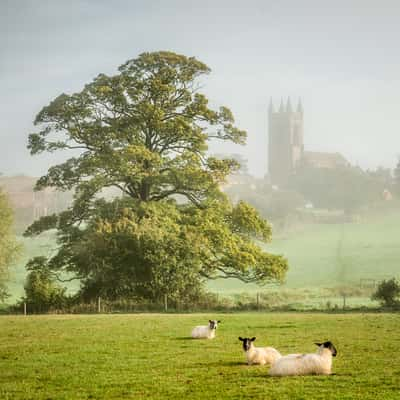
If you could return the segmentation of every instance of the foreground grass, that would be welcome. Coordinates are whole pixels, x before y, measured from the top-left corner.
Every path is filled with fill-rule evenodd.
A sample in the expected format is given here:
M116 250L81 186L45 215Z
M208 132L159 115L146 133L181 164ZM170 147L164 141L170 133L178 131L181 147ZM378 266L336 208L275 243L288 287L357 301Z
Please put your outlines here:
M0 317L0 399L9 399L205 399L399 399L400 375L399 336L400 314L351 314L335 315L313 314L254 314L200 315L121 315ZM283 352L310 352L315 350L314 341L330 339L338 347L338 356L334 361L333 369L336 375L325 377L320 376L273 378L267 376L267 367L246 365L238 340L237 336L256 336L258 345L273 345ZM192 341L188 336L193 325L205 323L211 316L222 320L215 340Z

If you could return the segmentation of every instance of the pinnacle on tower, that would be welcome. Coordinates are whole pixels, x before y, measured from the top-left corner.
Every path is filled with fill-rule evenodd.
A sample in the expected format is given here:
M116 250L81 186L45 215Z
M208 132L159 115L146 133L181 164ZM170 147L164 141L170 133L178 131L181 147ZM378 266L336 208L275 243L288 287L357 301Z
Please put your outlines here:
M283 100L281 97L281 104L280 102L279 112L282 113L285 111L284 108Z
M303 113L303 108L302 103L300 97L299 99L297 108L297 112L302 113Z
M287 101L286 108L286 112L292 113L290 112L294 111L292 109L291 100L290 102L290 98L289 96Z
M268 110L269 114L275 113L274 112L274 108L272 98L271 96L269 105Z

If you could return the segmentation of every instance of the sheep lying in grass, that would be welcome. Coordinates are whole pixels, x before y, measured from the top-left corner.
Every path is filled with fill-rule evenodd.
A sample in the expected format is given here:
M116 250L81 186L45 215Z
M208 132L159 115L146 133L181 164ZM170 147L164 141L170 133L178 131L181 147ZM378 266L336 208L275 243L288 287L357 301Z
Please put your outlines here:
M282 356L275 348L271 347L255 347L253 343L256 339L255 337L251 338L245 338L239 337L239 340L243 342L243 349L246 354L247 361L248 365L257 364L263 365L268 364L272 364Z
M319 347L316 353L312 354L305 354L284 356L277 360L272 366L269 372L269 375L274 376L305 375L317 374L318 375L331 375L332 357L337 355L337 351L333 344L329 341L322 343L314 343Z
M216 331L218 324L222 321L213 320L209 320L209 325L199 326L197 326L193 329L191 334L192 338L201 339L212 339L215 337Z

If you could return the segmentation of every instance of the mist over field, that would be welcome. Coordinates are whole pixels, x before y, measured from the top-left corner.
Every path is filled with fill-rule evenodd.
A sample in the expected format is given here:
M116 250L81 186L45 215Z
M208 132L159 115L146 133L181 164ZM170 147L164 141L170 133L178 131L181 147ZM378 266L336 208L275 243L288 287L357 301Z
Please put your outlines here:
M198 58L209 66L213 72L204 81L203 90L214 104L224 104L231 108L239 127L248 131L248 141L245 147L224 144L214 150L218 152L242 154L248 160L250 173L261 178L267 171L267 109L271 96L277 104L290 95L294 104L301 97L304 107L305 141L309 150L339 152L353 164L365 168L394 167L400 148L400 119L398 111L400 84L398 77L399 54L397 50L399 31L397 18L400 5L395 1L338 1L329 5L316 1L250 1L245 3L225 1L171 1L167 3L160 1L143 2L118 1L113 3L72 1L64 4L47 0L37 2L4 0L0 3L1 60L0 64L1 104L0 133L5 144L0 150L1 172L6 175L25 174L40 176L62 156L54 154L31 158L26 148L27 136L32 130L32 122L40 109L61 93L75 93L100 73L114 74L119 65L145 51L169 50Z

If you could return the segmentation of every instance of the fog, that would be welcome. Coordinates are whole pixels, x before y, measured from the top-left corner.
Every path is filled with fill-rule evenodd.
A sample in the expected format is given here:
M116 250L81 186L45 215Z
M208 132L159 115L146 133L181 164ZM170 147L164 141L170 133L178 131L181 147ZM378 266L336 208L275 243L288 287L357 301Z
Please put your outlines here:
M400 36L398 20L400 5L397 1L340 1L332 2L310 1L251 1L243 2L221 1L98 1L74 1L68 2L3 0L0 4L0 130L2 142L0 150L0 171L5 175L18 174L40 175L61 156L30 156L26 148L27 136L33 129L32 122L37 112L59 93L78 91L100 72L113 74L119 65L145 51L168 50L199 58L213 69L203 89L214 105L226 105L232 109L239 127L248 131L248 142L246 147L226 145L215 146L212 151L226 153L239 153L249 160L249 172L262 177L267 170L267 109L270 97L277 103L290 95L294 104L300 96L304 107L304 142L307 149L317 151L341 152L351 163L367 168L382 166L394 168L400 148L400 93L398 40Z

